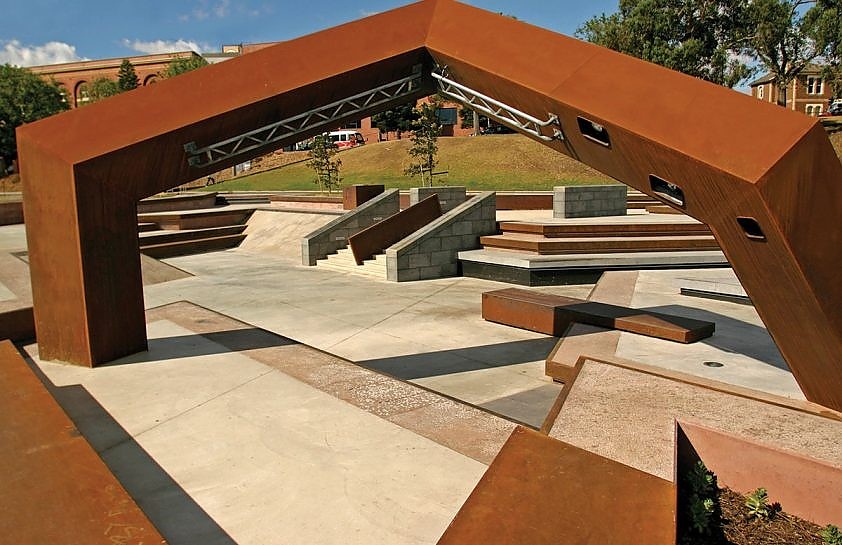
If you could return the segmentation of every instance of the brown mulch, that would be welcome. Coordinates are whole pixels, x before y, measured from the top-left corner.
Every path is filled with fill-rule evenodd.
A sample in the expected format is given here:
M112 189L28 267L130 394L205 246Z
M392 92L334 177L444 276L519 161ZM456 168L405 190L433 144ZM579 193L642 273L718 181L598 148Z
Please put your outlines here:
M722 515L722 529L721 534L703 537L697 536L686 536L682 543L689 545L823 545L823 540L820 535L822 528L815 524L777 510L769 520L762 520L749 517L745 505L746 497L724 487L719 493L719 499Z

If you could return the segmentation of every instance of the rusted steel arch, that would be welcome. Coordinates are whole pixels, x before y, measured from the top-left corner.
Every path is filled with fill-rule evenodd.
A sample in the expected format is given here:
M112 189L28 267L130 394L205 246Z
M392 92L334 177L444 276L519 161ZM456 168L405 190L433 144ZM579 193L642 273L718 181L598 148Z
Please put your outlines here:
M449 0L428 0L290 41L19 129L36 322L42 356L91 366L145 348L145 337L134 206L139 199L324 130L321 126L234 156L215 156L220 162L206 167L207 147L405 77L419 68L423 72L412 92L393 102L409 100L434 91L433 70L485 97L510 106L541 123L534 138L648 194L656 195L710 226L809 400L842 411L842 283L834 277L842 255L842 168L821 126L815 120L633 58ZM364 110L363 116L392 106L386 103ZM339 54L333 44L345 44Z

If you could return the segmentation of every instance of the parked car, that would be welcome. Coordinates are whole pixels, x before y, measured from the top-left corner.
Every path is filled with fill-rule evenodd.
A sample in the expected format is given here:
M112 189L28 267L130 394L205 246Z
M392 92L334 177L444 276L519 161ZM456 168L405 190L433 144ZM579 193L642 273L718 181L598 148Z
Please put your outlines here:
M504 125L499 124L495 124L485 129L481 134L506 134L515 133L514 129Z
M828 111L829 114L833 116L842 116L842 101L837 101L831 105Z

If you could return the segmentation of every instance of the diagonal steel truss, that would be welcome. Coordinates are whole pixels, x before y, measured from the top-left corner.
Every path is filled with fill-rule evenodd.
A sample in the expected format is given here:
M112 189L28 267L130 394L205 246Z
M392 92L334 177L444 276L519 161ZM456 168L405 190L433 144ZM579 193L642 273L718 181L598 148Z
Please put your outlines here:
M450 79L445 76L446 68L439 68L438 72L432 72L432 77L438 81L440 93L511 128L533 136L543 141L564 141L564 137L558 117L551 113L546 121L542 121L513 107L492 98ZM544 133L541 129L550 126L554 127L551 136Z
M405 96L411 95L419 89L423 75L419 67L410 75L372 89L276 122L229 139L218 142L199 149L194 141L184 145L189 165L195 167L206 167L247 153L258 148L308 132L323 126L327 130L335 128L338 120L360 113L375 107L396 101Z

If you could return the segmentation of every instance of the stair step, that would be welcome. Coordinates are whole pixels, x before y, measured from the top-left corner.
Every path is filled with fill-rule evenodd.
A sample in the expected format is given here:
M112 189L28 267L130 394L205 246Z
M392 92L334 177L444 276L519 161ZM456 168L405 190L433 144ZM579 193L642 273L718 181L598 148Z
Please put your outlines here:
M189 230L165 231L152 232L140 235L140 244L142 250L145 247L169 243L212 238L229 235L234 235L242 233L246 227L245 225L231 225L233 226L216 227L203 229Z
M198 229L229 226L237 224L244 224L253 211L252 209L235 209L223 208L221 209L212 209L195 212L185 212L142 214L138 215L138 222L156 222L162 229L173 230Z
M158 259L220 250L232 248L238 246L246 236L245 234L234 234L200 239L165 243L147 246L141 248L141 253Z
M589 223L539 223L517 222L500 222L500 228L503 233L520 233L537 234L549 238L568 237L653 236L677 236L710 235L711 231L707 225L696 222L680 222L666 223L660 222L644 223L640 222L630 223L605 223L601 224Z
M481 237L479 242L487 248L527 251L544 255L568 253L600 253L646 251L670 251L712 249L720 249L713 235L677 236L644 236L626 237L620 236L547 238L540 235L513 233Z
M142 222L138 224L138 233L153 231L160 230L160 228L157 223L151 222Z

